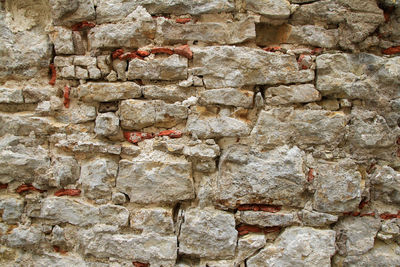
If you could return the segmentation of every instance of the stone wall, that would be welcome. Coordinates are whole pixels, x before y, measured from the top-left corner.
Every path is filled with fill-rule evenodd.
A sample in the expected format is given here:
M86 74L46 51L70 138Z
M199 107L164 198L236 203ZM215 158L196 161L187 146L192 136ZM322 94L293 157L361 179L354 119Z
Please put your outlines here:
M152 266L202 267L309 266L400 266L400 29L400 0L20 0L1 0L0 6L0 266Z

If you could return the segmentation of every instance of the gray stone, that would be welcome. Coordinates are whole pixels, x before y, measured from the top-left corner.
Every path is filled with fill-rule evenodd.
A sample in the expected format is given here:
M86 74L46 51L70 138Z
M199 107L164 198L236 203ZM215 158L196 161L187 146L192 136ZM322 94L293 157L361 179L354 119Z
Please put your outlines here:
M74 59L73 64L75 65L87 67L90 66L96 66L97 62L97 58L96 57L86 56L75 56Z
M290 55L281 55L264 51L260 49L249 48L245 47L220 46L192 48L193 54L193 71L194 75L202 75L206 88L240 87L244 85L270 84L304 82L312 81L314 78L314 73L310 70L304 70L300 71L295 57Z
M370 181L372 186L371 191L372 195L375 200L379 200L388 203L400 203L400 173L395 171L395 170L388 166L378 166L370 177Z
M61 253L51 252L52 253L47 252L43 252L45 253L41 255L33 255L32 259L29 260L30 263L35 265L36 266L49 266L60 267L65 266L86 267L93 267L89 262L85 262L80 255L76 253L70 252L69 251L67 255L62 255ZM103 263L97 262L96 261L95 266L103 267L107 267L100 264L102 264Z
M173 203L182 200L190 199L194 198L194 191L191 173L191 163L186 161L182 162L162 162L142 161L134 162L126 160L121 160L119 164L119 170L116 182L117 190L126 194L129 196L131 202L144 204L149 203L155 203L164 202Z
M110 68L111 62L111 57L112 56L108 55L97 56L97 67L100 69L102 76L105 76L109 74L111 70L111 66Z
M79 200L59 197L48 197L40 201L40 210L37 215L33 213L29 216L50 220L56 223L67 223L80 226L87 226L99 224L106 224L118 226L125 226L128 224L129 212L126 208L116 205L106 204L108 205L94 206Z
M125 203L126 201L126 196L122 193L117 192L112 194L112 202L117 205L121 205Z
M47 86L27 85L23 87L22 92L25 104L26 103L37 103L46 100L52 100L52 98L56 97L57 93L57 89L51 86L52 85Z
M125 81L126 81L126 71L128 64L126 60L124 60L114 59L113 62L112 61L114 71L116 71L118 78L118 80Z
M74 79L75 77L75 66L68 66L66 67L61 67L59 73L59 74L61 78L70 79Z
M109 83L101 82L97 83L89 82L88 83L80 85L77 90L80 99L86 102L91 102L95 101L100 102L106 102L125 99L133 98L137 98L141 97L141 90L140 86L133 82Z
M262 227L285 226L293 225L298 223L297 215L292 213L287 213L281 212L277 213L273 213L261 211L238 211L235 215L236 221L246 224L253 225L257 225Z
M349 256L361 255L367 252L374 247L374 243L375 237L377 233L380 228L380 219L369 217L354 217L350 216L344 218L337 223L334 228L338 236L337 241L338 247L338 251L340 255L351 255Z
M249 147L241 145L234 145L225 150L220 159L219 170L219 174L217 182L216 200L221 205L228 208L234 208L240 204L255 204L253 203L266 204L300 206L304 205L303 193L305 190L306 182L305 175L303 171L303 159L304 153L297 147L290 148L286 146L282 147L266 152L259 152L251 150Z
M75 66L75 78L82 80L88 79L89 77L89 75L87 69L77 66Z
M244 261L262 248L265 247L266 243L266 239L264 234L253 234L253 233L244 236L238 239L238 243L237 250L238 251L235 262L237 264L243 263Z
M233 89L235 88L228 88L224 89L220 89L206 90L200 94L199 103L202 105L212 105L219 104L223 105L250 108L253 106L253 100L254 94L252 91Z
M22 90L21 89L7 88L0 88L0 103L15 104L19 104L24 103L24 99L23 97Z
M65 0L50 0L49 5L51 9L52 13L53 23L56 25L71 25L79 22L93 20L95 19L95 9L92 1L88 0L71 0L73 1Z
M204 258L211 258L209 259L221 258L219 259L234 257L237 239L237 232L235 228L235 222L233 214L213 209L192 209L186 210L184 216L184 221L181 227L181 231L179 237L179 253Z
M313 46L327 48L333 48L337 46L338 40L338 29L330 29L328 30L322 27L313 25L303 25L301 26L292 26L289 36L286 42L289 43L310 45Z
M173 267L176 261L177 241L176 236L164 236L154 233L140 235L130 234L97 233L95 233L91 230L83 230L80 236L80 241L83 246L85 255L92 255L98 258L108 258L110 257L126 259L133 261L149 263L151 266L160 267Z
M6 239L8 246L13 247L25 248L27 247L38 246L43 238L43 234L40 230L38 226L33 226L33 225L29 227L21 226L17 228L13 229L11 233L10 234L6 236Z
M269 18L276 19L285 19L289 17L290 15L290 5L289 1L285 0L245 0L245 6L246 10L248 10L252 11Z
M175 54L170 56L166 58L152 59L148 60L134 59L129 62L129 65L127 75L128 80L142 79L157 80L174 80L187 79L188 58L183 57Z
M82 164L80 180L85 196L91 199L111 199L111 190L115 185L115 179L117 175L118 169L118 165L115 161L105 158L97 158Z
M141 231L141 233L156 233L164 235L174 234L174 223L172 218L173 214L172 213L172 209L166 208L148 208L146 209L136 209L131 211L130 216L130 227L136 231Z
M24 205L24 201L21 199L12 197L8 197L2 196L0 199L0 210L2 214L2 220L7 223L9 224L18 222L23 212Z
M64 245L66 244L65 233L64 229L57 225L55 225L52 230L51 235L51 243L55 245Z
M62 110L64 111L56 115L56 118L60 121L67 123L71 123L75 124L88 122L90 121L94 121L96 118L96 109L94 106L90 106L83 103L77 105L70 109Z
M304 103L317 101L321 100L321 96L319 92L315 88L313 84L303 84L299 85L286 86L282 85L277 87L270 87L266 89L264 94L265 96L265 101L267 104L274 105L286 104L295 103Z
M328 225L334 223L338 220L338 216L325 213L322 213L314 211L303 210L297 214L302 223L306 226L318 227Z
M2 113L0 116L0 125L3 127L0 127L0 136L3 136L7 134L15 135L20 136L28 136L33 132L37 136L46 136L50 133L54 131L56 127L52 124L50 118L45 118L33 116L32 114L28 113L16 114L18 113L10 114Z
M344 137L346 124L348 119L344 113L340 112L334 112L315 110L294 110L290 108L288 109L272 109L268 111L261 111L256 125L253 129L251 135L257 144L266 147L273 147L291 142L295 143L296 145L303 146L317 145L336 146L341 142Z
M398 266L400 263L400 257L397 252L397 244L393 243L394 244L383 244L377 241L377 245L366 253L362 255L353 256L349 256L344 259L343 266L348 267L360 267L369 266L373 267L386 266Z
M251 267L284 266L331 266L331 258L335 252L335 231L329 230L319 230L307 227L291 227L285 229L283 233L276 239L274 244L268 246L263 249L257 254L247 260L247 266Z
M93 66L89 66L88 68L89 78L92 79L100 79L101 77L101 72L98 68Z
M361 200L361 180L362 176L358 169L356 164L350 159L342 160L336 162L320 162L315 168L316 174L314 182L316 185L316 191L314 195L314 199L313 206L315 210L325 212L349 212L355 210L358 206Z
M112 112L109 112L105 113L100 113L96 118L94 131L96 132L94 133L104 136L114 136L118 134L119 132L119 118Z
M196 136L203 139L211 138L226 137L236 137L245 136L250 133L250 129L248 125L244 122L238 119L233 118L225 116L209 117L200 117L197 115L189 115L186 127L187 131Z
M244 42L250 40L255 39L256 36L254 20L249 18L238 21L225 23L215 22L191 23L183 24L176 23L169 20L163 20L158 25L161 39L164 44L172 44L183 43L185 44L189 41L200 41L205 43L218 44L235 44Z
M161 86L157 85L144 85L146 86L142 86L142 90L143 96L147 99L157 99L171 102L182 101L188 98L193 95L195 95L195 91L192 89L188 88L184 88L173 85L165 85Z
M63 27L54 27L54 32L52 32L50 36L54 45L54 47L56 54L74 54L75 50L74 49L74 45L72 37L72 31Z
M219 146L215 144L213 145L201 144L197 144L199 145L191 146L185 146L183 150L183 154L187 156L195 158L208 159L213 159L220 155L220 150Z
M234 10L234 0L198 0L190 3L184 0L175 0L166 2L161 0L155 0L151 1L145 0L131 0L127 1L117 0L113 0L109 1L99 1L96 11L97 13L97 23L113 22L121 20L125 18L139 6L143 6L150 14L163 14L170 13L179 15L182 14L189 14L196 15L204 13L210 13L229 12Z
M74 157L70 156L61 156L61 155L53 158L51 163L52 167L52 171L53 175L49 180L49 185L59 188L64 187L69 184L74 184L79 178L80 168L77 162Z
M162 101L158 100L142 101L144 100L125 100L121 102L120 111L121 127L128 129L133 129L138 130L143 128L149 126L155 125L161 127L172 127L181 122L187 118L187 108L179 104L168 104Z

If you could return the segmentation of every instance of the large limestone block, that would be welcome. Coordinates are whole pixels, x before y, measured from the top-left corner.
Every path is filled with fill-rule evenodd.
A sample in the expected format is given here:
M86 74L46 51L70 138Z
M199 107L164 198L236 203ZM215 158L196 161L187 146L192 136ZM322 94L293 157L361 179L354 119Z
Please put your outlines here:
M166 101L171 102L181 101L185 100L190 97L190 96L195 95L195 90L188 88L184 88L174 85L161 85L163 86L155 85L144 85L146 86L142 86L142 91L144 98L149 99L157 99Z
M396 254L397 248L397 244L395 243L389 244L385 244L381 242L377 242L377 245L370 250L366 253L362 255L348 256L343 260L343 266L348 267L355 267L374 266L378 267L379 266L396 266L400 265L400 255Z
M362 176L358 169L356 164L351 160L348 159L337 162L321 162L315 167L316 173L314 183L316 183L316 191L314 195L314 200L313 205L315 210L323 212L350 212L357 208L361 200L361 180Z
M23 199L13 197L9 197L3 196L1 197L0 198L0 209L2 213L1 219L5 222L10 223L14 223L18 222L23 212L24 204L24 203Z
M22 90L21 89L7 88L0 88L0 103L15 104L19 104L24 103L24 99L23 97Z
M159 0L151 0L153 1L145 0L108 0L106 1L99 1L96 9L97 19L97 23L113 22L121 20L125 18L139 6L143 6L151 14L165 14L170 13L179 15L182 14L191 14L196 15L204 13L213 13L234 11L234 0L198 0L194 1L178 0L169 1Z
M297 215L294 213L287 213L283 212L273 213L261 211L238 211L235 215L237 221L246 224L253 225L257 225L263 227L283 226L287 226L292 225L298 223Z
M46 136L53 132L56 128L55 126L49 118L37 117L30 114L25 113L19 114L2 113L0 116L0 137L8 134L12 135L21 136L29 136L33 132L37 136Z
M268 111L261 111L256 125L253 129L251 135L257 144L267 147L273 147L291 142L302 147L316 145L337 146L345 136L345 129L348 119L344 113L340 112L334 112L318 110L301 110L283 109L272 109Z
M400 173L388 166L378 166L375 171L371 174L370 181L373 186L371 190L372 195L375 200L379 200L388 203L400 203Z
M165 44L187 43L189 41L200 41L205 43L218 44L232 44L241 43L256 38L255 25L253 19L248 18L243 20L235 22L219 23L221 22L212 22L181 24L176 23L170 20L165 20L160 22L159 29L161 41Z
M337 46L338 40L338 29L326 29L322 27L313 25L300 25L298 26L292 26L290 29L290 33L288 39L285 41L288 43L302 44L326 48L333 48Z
M308 227L291 227L286 229L278 238L275 243L264 248L257 254L247 260L247 266L252 267L287 266L307 266L318 267L322 266L326 267L331 266L331 258L335 252L335 231L329 230L319 230Z
M172 210L173 209L167 208L156 207L158 208L151 208L139 209L131 210L130 215L130 227L136 231L140 231L143 233L149 233L153 232L166 235L170 234L174 234L174 226Z
M21 248L28 247L38 246L42 240L44 236L41 230L38 226L39 225L33 225L29 227L23 226L19 226L19 227L12 230L10 234L7 235L5 239L8 246L13 247L17 247Z
M237 238L237 232L235 228L235 222L233 214L227 212L211 209L198 209L194 208L186 211L184 217L184 221L181 227L181 230L179 238L179 253L204 258L220 258L220 259L234 257Z
M304 70L300 71L295 57L290 55L281 55L264 51L260 49L249 48L245 47L223 46L215 46L211 47L193 48L193 70L195 75L202 75L206 88L240 87L246 85L269 84L269 85L285 83L306 82L310 81L314 79L314 73L310 70Z
M78 96L82 101L88 102L94 102L92 101L105 102L134 98L138 98L141 97L141 90L140 86L133 82L107 83L101 82L97 83L90 82L81 85L77 88Z
M285 19L289 17L290 15L290 2L286 0L246 0L244 1L246 10L249 10L255 12L268 18L277 19Z
M302 84L298 85L286 86L282 85L277 87L270 87L266 89L264 94L265 96L265 102L268 104L275 105L297 103L305 103L309 102L318 101L322 98L318 90L316 90L314 84Z
M49 5L51 9L51 13L53 20L54 25L72 25L72 24L84 21L93 20L95 19L95 10L94 6L93 1L89 0L50 0Z
M53 221L57 223L67 223L80 226L86 226L100 224L108 224L118 226L125 226L128 224L129 212L127 209L121 206L108 204L99 206L94 206L79 200L77 200L59 197L48 197L40 201L40 209L38 212L34 212L29 216L36 217Z
M131 202L144 204L165 202L172 203L182 200L190 199L194 198L194 191L191 170L191 162L165 162L143 161L134 162L126 160L121 160L119 164L119 171L116 183L117 190L126 194L129 196Z
M245 90L240 90L233 88L225 88L223 89L214 89L205 91L200 94L199 103L202 105L213 105L217 104L229 106L235 106L239 107L252 108L253 102L254 92Z
M268 204L298 206L303 206L304 202L303 195L306 185L305 175L303 171L303 161L304 153L297 147L290 148L285 146L266 152L262 152L252 151L249 147L241 145L235 145L227 149L221 156L219 167L219 175L217 181L217 187L215 191L216 199L219 204L228 208L234 208L238 205L243 204Z
M73 156L66 156L60 155L52 158L51 164L52 168L52 175L49 179L49 185L59 188L64 187L69 184L74 184L79 178L80 168L78 163Z
M146 101L142 100L125 100L121 102L120 113L121 124L122 128L139 130L145 127L155 125L161 127L172 127L179 123L183 121L187 118L187 108L182 105L178 104L168 104L160 100L150 100Z
M146 60L136 59L130 60L127 75L128 80L142 79L157 80L178 80L187 79L188 58L183 57L175 54L165 58Z

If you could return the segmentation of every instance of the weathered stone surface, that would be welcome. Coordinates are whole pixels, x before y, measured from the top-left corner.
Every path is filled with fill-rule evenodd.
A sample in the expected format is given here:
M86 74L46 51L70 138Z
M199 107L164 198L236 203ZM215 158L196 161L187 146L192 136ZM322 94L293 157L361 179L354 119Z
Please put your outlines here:
M236 264L241 263L243 263L245 259L249 258L251 256L266 245L266 239L264 234L248 234L238 239L238 244L237 251L238 251L235 262Z
M318 101L322 98L318 90L316 90L313 84L304 84L300 85L285 86L283 85L276 87L270 87L266 89L264 94L265 96L265 101L267 104L274 105L286 104L295 103L305 103L309 102Z
M186 43L189 41L200 41L205 43L226 44L235 44L244 42L256 38L255 25L253 19L248 18L240 21L221 23L217 22L191 23L182 25L171 21L172 20L163 20L158 27L159 27L160 37L164 44L169 44Z
M21 89L7 88L0 88L0 103L17 104L19 104L24 103L24 99L23 97L22 90Z
M400 264L400 256L396 252L397 249L396 244L384 244L380 242L377 242L377 245L366 253L362 255L350 256L346 257L343 263L343 266L361 267L366 266L396 266Z
M172 213L172 209L164 208L150 208L146 209L136 209L130 212L130 227L135 230L140 231L144 234L145 233L152 233L150 232L158 233L163 235L174 234L174 223L172 218L173 214Z
M333 223L337 221L338 220L338 216L325 213L319 213L321 212L302 210L304 211L299 212L298 214L299 218L303 225L308 226L318 227L328 225Z
M329 230L319 230L308 227L291 227L286 229L278 238L273 245L269 245L263 249L257 254L247 260L247 266L251 267L272 266L330 266L331 258L335 252L335 231Z
M12 230L12 232L8 235L6 237L7 244L11 247L21 247L19 248L25 247L38 246L44 236L37 225L33 225L29 227L21 226Z
M273 147L291 142L298 145L302 146L319 145L336 146L341 142L344 137L346 124L348 119L344 113L340 112L335 112L316 110L301 110L285 109L272 109L268 111L261 111L256 125L253 129L251 135L255 140L256 143L265 147Z
M235 222L233 214L212 209L190 209L185 212L184 222L181 227L181 230L179 238L179 253L205 258L229 258L234 256L236 246L237 234L235 227Z
M176 236L160 236L159 234L153 233L141 235L127 234L119 234L104 232L104 233L89 229L81 233L80 238L86 255L93 255L99 258L108 258L110 257L126 259L139 262L149 263L153 266L162 267L173 267L176 259L177 241Z
M383 201L387 203L400 203L400 173L395 171L391 167L387 166L378 166L371 176L370 179L372 186L371 192L375 200Z
M303 82L307 82L314 79L314 73L309 70L299 71L298 65L294 56L286 55L280 55L264 51L260 49L256 49L244 47L216 46L214 47L192 48L193 52L194 74L203 76L204 83L207 88L240 87L244 85L269 84Z
M157 99L166 101L171 102L182 101L188 98L193 95L195 95L195 91L192 89L188 88L184 88L173 85L157 86L159 85L144 85L146 86L142 86L142 90L143 96L147 99Z
M150 14L161 14L170 13L179 15L180 14L191 14L196 15L204 13L213 13L234 11L234 0L198 0L194 2L190 2L183 0L175 0L166 2L161 0L152 1L142 0L131 0L127 1L117 0L112 0L110 1L101 1L99 2L96 10L98 23L112 22L121 20L125 18L139 6L143 6Z
M56 223L67 223L80 226L86 226L100 224L108 224L118 226L125 226L128 224L129 212L126 208L116 205L106 204L108 205L93 206L82 201L59 197L48 197L40 201L40 211L31 214L30 217L36 217L50 220Z
M117 175L118 169L118 165L115 161L105 158L97 158L82 164L80 180L85 196L91 199L110 199L111 195L112 187L115 186L115 179Z
M66 266L87 267L91 267L95 266L104 267L101 262L95 262L94 265L91 265L91 262L85 262L84 260L79 254L70 252L69 251L67 255L62 255L59 253L55 253L57 252L51 253L46 252L42 255L34 255L32 259L29 260L29 262L35 264L33 265L42 266Z
M249 10L272 19L285 19L289 17L290 13L290 5L289 1L285 0L246 0L244 1L246 10Z
M96 108L93 106L87 105L83 103L77 105L70 109L64 110L64 112L57 114L56 117L58 120L67 123L74 123L72 124L84 123L90 121L94 121L96 118Z
M99 25L91 29L88 35L89 44L91 49L111 49L125 47L134 48L138 48L143 46L148 45L155 36L156 28L156 23L152 20L151 16L133 22L128 22L116 24L105 24Z
M190 199L194 198L194 193L190 162L160 162L142 161L134 162L126 160L121 160L119 164L119 170L116 182L117 190L126 194L129 196L131 202L138 203L153 203L166 202L173 203L182 200Z
M283 226L287 226L292 225L298 223L297 215L293 213L287 213L281 212L277 213L273 213L261 211L238 211L235 215L236 220L242 223L252 225L257 225L262 227Z
M61 155L53 158L51 163L52 167L52 171L53 175L49 179L49 185L60 188L65 186L69 184L74 184L79 178L80 168L77 162L74 157L70 156L61 156Z
M52 13L53 23L57 25L69 25L83 21L94 20L95 18L95 11L93 2L89 0L71 0L73 1L65 0L50 0L49 5L51 9Z
M235 137L244 136L249 135L250 129L246 123L240 120L226 116L208 117L203 118L196 115L190 115L188 119L186 127L188 132L192 133L191 134L203 139L211 138L226 137Z
M111 101L127 99L132 98L137 98L141 97L141 90L140 86L133 82L109 83L100 82L98 83L89 82L81 85L77 88L77 92L80 99L86 102L98 101L99 102L107 102Z
M126 60L124 60L114 59L112 63L114 71L117 73L118 79L122 81L126 81L126 71L128 64Z
M54 45L54 47L56 54L74 54L75 50L74 49L74 45L72 35L72 31L66 28L62 27L54 27L54 31L50 36L51 39Z
M361 200L361 174L357 168L357 165L351 160L347 159L336 162L320 162L315 169L317 173L315 177L316 189L313 206L317 211L328 212L347 212L355 210L358 206Z
M251 108L253 104L254 93L252 91L233 89L235 88L227 88L223 89L219 89L207 90L201 93L199 100L200 105L213 105L217 104L231 106L236 106L240 107Z
M54 131L56 127L51 123L51 119L34 116L29 113L14 114L0 113L0 125L3 127L0 127L0 136L3 136L7 134L19 136L29 136L32 132L37 136L45 136Z
M380 228L380 219L375 218L371 217L345 217L336 224L334 228L338 234L338 238L337 242L339 250L338 251L340 255L361 255L367 252L374 247L374 240L377 233Z
M129 65L127 75L128 80L140 79L159 80L173 80L186 79L187 77L188 59L175 54L165 58L145 60L138 59L134 59L129 62Z
M320 91L322 95L332 95L344 98L355 99L372 99L386 97L391 98L398 97L398 90L395 89L400 83L397 78L400 74L400 66L399 68L400 57L396 57L387 59L370 54L360 53L362 54L351 54L337 53L335 54L325 54L317 57L316 61L317 71L316 88Z
M266 152L260 152L252 151L249 147L241 145L235 145L227 149L222 155L220 159L218 180L217 181L216 199L223 207L233 208L240 204L255 204L253 203L299 206L302 206L303 200L302 194L305 190L306 180L303 171L303 159L304 153L297 147L290 148L286 146L282 147Z
M215 144L213 145L201 144L197 144L199 145L189 146L185 146L183 150L183 154L187 156L195 158L208 159L213 159L220 155L220 150L219 146Z
M108 112L106 113L100 113L96 118L94 131L97 134L105 136L113 136L118 134L119 130L119 118L112 112Z
M14 223L18 222L23 212L24 204L23 200L19 198L9 197L2 196L1 198L0 196L0 210L2 214L2 217L1 217L4 222L10 223Z
M172 127L181 122L187 118L187 108L179 104L168 104L162 101L158 100L147 101L139 100L125 100L121 102L120 111L121 127L128 129L133 129L137 130L141 129L145 127L154 125L162 127Z
M319 47L329 48L333 48L337 46L338 40L338 29L330 29L328 30L322 27L313 25L303 25L301 26L292 26L288 39L285 41L288 43L293 43L309 45Z

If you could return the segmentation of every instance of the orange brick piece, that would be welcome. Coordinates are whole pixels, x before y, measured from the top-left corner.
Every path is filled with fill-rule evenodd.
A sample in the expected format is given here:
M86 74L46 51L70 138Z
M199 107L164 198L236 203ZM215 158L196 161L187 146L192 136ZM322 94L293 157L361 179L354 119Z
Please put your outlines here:
M153 48L152 50L151 48L151 53L156 54L164 53L165 54L171 55L175 52L174 51L168 48Z
M79 189L61 189L54 193L55 196L66 196L64 195L73 196L79 196L81 194L81 190Z
M395 47L391 47L386 49L382 51L382 53L387 55L391 55L395 54L400 53L400 46L393 46Z
M185 57L189 59L191 59L193 58L193 54L188 45L182 45L184 46L180 46L176 48L174 48L174 53Z

